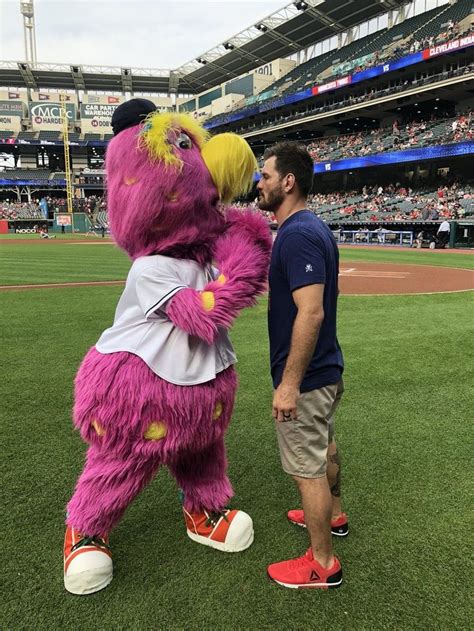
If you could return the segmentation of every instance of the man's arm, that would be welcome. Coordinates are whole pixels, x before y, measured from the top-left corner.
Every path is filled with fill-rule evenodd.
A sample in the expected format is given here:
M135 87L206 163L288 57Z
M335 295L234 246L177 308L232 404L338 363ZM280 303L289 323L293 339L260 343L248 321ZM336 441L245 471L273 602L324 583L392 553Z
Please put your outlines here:
M324 284L313 284L296 289L292 295L298 311L293 325L290 350L281 382L274 394L273 403L273 416L279 421L289 420L288 414L295 420L297 413L296 409L300 386L311 359L318 339L320 328L324 318L323 300Z

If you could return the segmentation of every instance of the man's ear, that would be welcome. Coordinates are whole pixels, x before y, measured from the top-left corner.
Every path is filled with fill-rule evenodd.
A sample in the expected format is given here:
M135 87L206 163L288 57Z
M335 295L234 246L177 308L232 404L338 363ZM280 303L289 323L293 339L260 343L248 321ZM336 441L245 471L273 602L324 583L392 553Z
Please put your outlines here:
M289 173L285 176L284 181L285 179L284 185L284 189L286 193L290 193L294 190L296 182L296 179L294 175L295 174Z

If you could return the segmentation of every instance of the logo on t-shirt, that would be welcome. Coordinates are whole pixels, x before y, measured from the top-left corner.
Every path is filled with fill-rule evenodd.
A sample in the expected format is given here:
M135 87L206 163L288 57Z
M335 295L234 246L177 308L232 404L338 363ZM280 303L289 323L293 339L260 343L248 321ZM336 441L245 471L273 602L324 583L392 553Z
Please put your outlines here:
M312 266L311 264L307 264L305 268L305 271L308 272L312 272L313 270Z

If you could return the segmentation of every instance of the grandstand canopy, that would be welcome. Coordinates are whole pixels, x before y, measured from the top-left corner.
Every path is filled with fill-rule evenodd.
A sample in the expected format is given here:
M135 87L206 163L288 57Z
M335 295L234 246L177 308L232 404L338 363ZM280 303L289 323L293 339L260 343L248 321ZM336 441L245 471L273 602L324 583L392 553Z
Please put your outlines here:
M171 93L199 93L252 70L279 57L287 57L313 44L337 34L386 11L399 8L407 0L300 0L289 4L238 34L175 70L142 69L96 66L15 62L0 62L0 85L5 87L123 92Z

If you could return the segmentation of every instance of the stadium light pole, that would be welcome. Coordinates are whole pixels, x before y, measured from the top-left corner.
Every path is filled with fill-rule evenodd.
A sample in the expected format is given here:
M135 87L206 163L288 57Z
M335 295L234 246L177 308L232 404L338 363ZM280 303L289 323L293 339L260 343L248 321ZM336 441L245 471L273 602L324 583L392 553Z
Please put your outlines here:
M25 52L25 60L34 64L35 64L37 60L35 27L34 12L34 4L33 0L27 1L20 0L20 10L23 17Z

